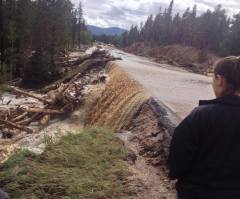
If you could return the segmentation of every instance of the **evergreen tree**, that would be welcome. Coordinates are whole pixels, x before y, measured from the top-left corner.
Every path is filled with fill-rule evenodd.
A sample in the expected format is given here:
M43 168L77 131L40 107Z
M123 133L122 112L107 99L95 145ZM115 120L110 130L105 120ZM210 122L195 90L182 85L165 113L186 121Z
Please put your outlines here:
M239 49L240 43L240 13L236 14L238 15L235 15L233 20L232 21L230 28L230 30L226 33L224 41L222 43L221 48L222 52L226 55L228 54L235 55L240 55L240 47Z
M122 36L122 44L120 44L124 47L128 46L129 44L128 37L129 39L128 32L127 31L123 33Z
M131 44L138 41L139 39L139 34L138 27L136 26L132 26L129 32L128 38L129 36L128 40L129 44Z
M72 47L75 47L76 41L77 26L77 10L74 9L72 12Z
M44 60L43 64L39 63L38 66L41 66L41 71L46 71L39 73L32 73L38 75L42 74L42 78L50 79L56 75L57 75L58 70L55 63L55 59L59 52L68 50L71 45L73 47L78 45L85 40L89 43L91 40L91 36L86 30L86 25L83 16L82 6L80 2L79 8L75 10L70 0L0 0L0 80L3 79L4 74L8 74L9 79L16 77L27 77L23 73L25 69L28 70L28 75L31 70L35 72L35 66L28 63L37 63L32 59L37 59L40 61ZM80 33L85 34L81 40ZM35 78L40 78L36 76Z
M145 41L151 41L152 36L153 20L153 15L150 15L147 20L144 26L143 25L143 29L142 31L143 37ZM133 27L129 30L131 31L133 28L135 27ZM129 35L130 37L130 34Z
M32 36L33 20L34 15L33 6L31 0L18 0L17 3L17 10L16 27L16 35L17 33L16 46L17 60L15 72L15 76L18 77L23 75L23 70L26 64L28 57L29 50L32 49L32 40L33 34Z
M216 53L229 53L236 54L240 51L238 51L239 34L238 30L239 24L239 15L236 15L234 19L231 24L228 17L227 17L225 9L223 9L221 5L216 6L215 11L208 10L200 15L197 15L197 7L195 4L192 9L188 7L181 16L178 12L173 16L174 1L172 0L169 5L169 7L162 12L162 8L156 16L150 15L143 26L138 27L132 26L128 33L124 33L122 36L123 46L127 44L129 45L135 42L149 42L155 45L157 44L162 45L179 44L197 47L197 48L201 49L210 50Z
M0 57L1 55L0 60L0 68L1 66L0 70L1 68L0 72L2 72L2 69L4 61L4 56L5 58L4 53L4 7L3 0L0 0Z
M82 27L83 17L82 3L80 2L78 9L78 24L77 28L78 36L78 46L80 49L81 34Z

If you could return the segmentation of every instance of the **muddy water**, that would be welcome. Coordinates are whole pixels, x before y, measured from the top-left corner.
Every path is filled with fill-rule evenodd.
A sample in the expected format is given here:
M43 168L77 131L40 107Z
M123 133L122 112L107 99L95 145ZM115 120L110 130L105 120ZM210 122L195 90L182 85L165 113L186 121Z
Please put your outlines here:
M114 63L109 63L107 67L109 68L109 73L110 81L107 83L106 88L95 104L92 105L92 109L89 114L87 121L87 125L96 125L109 127L115 129L121 129L129 121L136 111L138 111L143 102L147 100L149 96L145 92L143 87L137 82L128 76L128 75L125 71L118 67L116 67Z
M31 105L32 106L36 106L43 107L43 103L36 99L31 98L27 97L22 97L24 96L17 97L17 96L7 92L4 92L1 96L0 104L0 108L2 109L7 108L16 108L20 106L22 107L26 107Z
M151 95L155 97L162 102L175 113L183 119L193 108L197 106L200 99L209 99L214 98L211 83L211 78L202 75L190 73L190 72L168 65L155 63L148 59L133 55L125 53L121 51L114 49L110 49L110 52L114 55L118 57L122 57L124 59L116 63L123 68L137 80L149 91Z

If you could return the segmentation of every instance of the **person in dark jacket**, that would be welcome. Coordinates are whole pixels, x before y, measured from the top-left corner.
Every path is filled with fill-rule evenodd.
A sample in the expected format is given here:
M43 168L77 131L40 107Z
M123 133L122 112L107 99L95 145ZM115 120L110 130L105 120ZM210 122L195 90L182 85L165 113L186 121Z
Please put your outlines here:
M221 60L215 64L215 68L213 82L213 88L216 95L216 99L205 101L200 101L199 106L193 110L191 114L185 118L175 130L171 143L168 161L170 171L169 175L171 179L177 179L176 187L179 199L240 199L240 57L228 57Z

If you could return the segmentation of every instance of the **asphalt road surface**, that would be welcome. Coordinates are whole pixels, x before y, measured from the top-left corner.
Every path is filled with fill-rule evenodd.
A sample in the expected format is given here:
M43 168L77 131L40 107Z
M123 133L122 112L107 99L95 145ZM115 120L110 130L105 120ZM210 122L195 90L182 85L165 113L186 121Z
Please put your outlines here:
M149 59L137 56L130 54L114 49L110 49L111 54L117 57L121 57L123 60L117 62L119 66L123 68L135 79L140 82L151 95L156 98L167 106L170 110L178 115L182 119L186 116L197 106L200 99L213 99L214 95L211 84L212 78L197 74L192 73L176 67L168 65L155 63Z

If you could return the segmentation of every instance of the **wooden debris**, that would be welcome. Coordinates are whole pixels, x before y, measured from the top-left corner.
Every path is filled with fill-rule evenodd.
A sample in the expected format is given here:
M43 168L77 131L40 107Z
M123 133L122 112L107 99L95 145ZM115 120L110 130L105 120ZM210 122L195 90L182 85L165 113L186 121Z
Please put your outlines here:
M38 118L41 114L42 113L36 113L31 116L31 117L21 121L16 122L17 124L24 125L28 125Z
M11 108L0 110L0 131L3 137L7 139L15 140L17 135L20 140L22 130L30 134L37 131L29 127L33 122L39 124L39 129L47 125L52 118L59 117L65 114L73 112L76 108L82 104L84 97L84 86L92 82L90 75L86 75L89 71L103 68L107 62L115 60L115 58L107 54L106 51L97 50L91 54L93 55L85 55L74 60L69 60L69 57L63 56L59 58L60 64L72 69L66 72L62 76L62 78L38 91L32 92L13 86L9 86L9 89L13 92L26 97L37 99L42 105L38 107L35 104L31 106L20 106L16 108ZM98 74L93 80L98 82L103 81Z
M26 132L30 134L35 132L34 131L34 130L29 128L25 126L20 125L9 121L3 120L0 119L0 123L5 124L7 128L12 128L21 130Z
M53 114L62 114L65 112L51 109L35 108L27 108L29 109L25 109L23 110L29 113L38 113Z
M93 59L87 60L85 61L76 68L75 68L67 73L64 77L51 84L44 88L40 90L40 92L45 93L51 90L57 89L61 84L66 82L73 78L76 75L80 73L82 73L87 70L90 66L100 64L98 65L102 65L108 62L108 61L112 61L115 59L113 58L95 58L97 59Z
M51 102L45 99L44 98L30 92L25 91L19 88L17 88L13 86L9 86L9 88L13 90L13 91L23 95L26 96L33 98L34 98L47 104L50 104Z
M29 113L25 112L24 113L18 116L12 120L10 121L12 122L16 122L21 120L25 118L28 114Z

